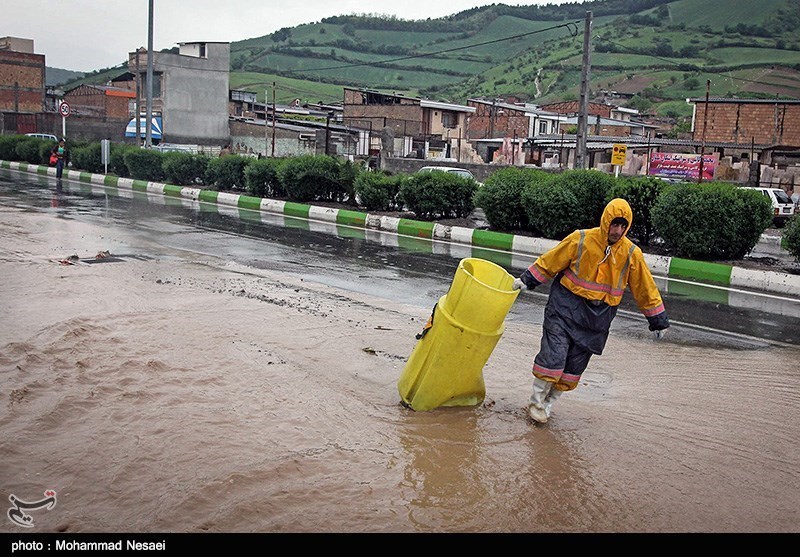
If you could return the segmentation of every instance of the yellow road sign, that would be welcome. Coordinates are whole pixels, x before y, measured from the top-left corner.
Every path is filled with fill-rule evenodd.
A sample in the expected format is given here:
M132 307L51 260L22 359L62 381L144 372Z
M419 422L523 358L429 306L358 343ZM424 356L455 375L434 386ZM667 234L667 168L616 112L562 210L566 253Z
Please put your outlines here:
M624 165L626 159L627 145L623 144L614 144L612 149L611 164L614 165Z

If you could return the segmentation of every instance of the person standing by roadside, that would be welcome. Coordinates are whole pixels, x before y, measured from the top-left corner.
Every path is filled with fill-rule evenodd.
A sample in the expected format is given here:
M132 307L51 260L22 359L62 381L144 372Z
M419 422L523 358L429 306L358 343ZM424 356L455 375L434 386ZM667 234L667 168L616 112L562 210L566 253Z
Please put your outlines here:
M626 235L632 223L632 209L626 200L617 198L610 201L604 209L599 227L571 232L556 246L538 258L514 283L513 289L532 289L554 278L544 312L543 333L540 349L534 360L532 373L534 377L528 413L535 422L544 423L549 419L554 401L564 392L575 389L592 356L602 354L614 318L626 287L630 289L639 308L646 318L656 340L662 339L670 325L662 299L641 250Z
M62 138L59 142L56 151L56 155L57 159L56 164L56 175L57 179L61 179L62 177L64 167L67 162L67 152L65 144L65 140Z

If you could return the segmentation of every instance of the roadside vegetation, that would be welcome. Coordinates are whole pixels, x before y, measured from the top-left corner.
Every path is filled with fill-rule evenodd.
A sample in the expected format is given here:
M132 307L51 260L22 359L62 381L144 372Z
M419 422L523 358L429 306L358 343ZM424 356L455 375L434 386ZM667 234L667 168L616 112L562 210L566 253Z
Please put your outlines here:
M772 222L771 201L757 192L721 182L670 184L649 176L615 177L596 170L571 170L551 172L533 168L501 168L489 176L482 187L472 179L437 171L395 176L360 163L323 155L310 155L280 159L259 159L237 155L216 157L180 152L163 153L124 144L112 144L109 173L139 181L163 181L169 185L226 191L256 198L270 198L303 203L335 203L356 210L395 212L409 218L426 221L467 218L476 207L483 209L491 230L560 240L574 229L596 227L605 204L615 196L628 200L635 214L629 236L641 246L675 256L701 260L736 260L749 253ZM24 136L0 136L0 159L47 166L52 143ZM102 174L99 143L71 144L70 159L74 169ZM786 248L800 261L800 227L796 216L785 227Z

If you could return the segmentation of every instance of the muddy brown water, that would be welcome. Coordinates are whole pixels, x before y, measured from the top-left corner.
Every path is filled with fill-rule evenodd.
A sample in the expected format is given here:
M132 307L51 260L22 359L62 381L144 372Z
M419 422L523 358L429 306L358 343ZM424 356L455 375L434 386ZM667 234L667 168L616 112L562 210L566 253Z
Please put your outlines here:
M542 331L534 324L510 323L483 371L488 395L481 406L418 412L400 406L396 384L429 311L301 280L289 274L234 265L222 259L161 250L155 257L97 264L61 265L58 260L71 253L91 254L97 245L116 247L100 226L0 207L0 395L0 499L38 500L46 489L57 491L57 506L30 512L36 532L797 532L800 528L800 388L796 382L800 349L789 347L732 348L730 343L702 347L673 341L654 343L644 334L612 334L605 355L594 358L579 388L558 400L550 424L536 427L525 416L531 364ZM22 531L3 515L0 532Z

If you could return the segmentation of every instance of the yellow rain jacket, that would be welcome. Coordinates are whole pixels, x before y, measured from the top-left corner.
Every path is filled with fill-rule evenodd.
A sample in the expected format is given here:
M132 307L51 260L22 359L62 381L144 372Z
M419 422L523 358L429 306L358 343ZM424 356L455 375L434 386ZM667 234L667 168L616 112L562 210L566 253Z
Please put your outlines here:
M627 200L616 198L609 202L604 210L599 227L574 231L553 248L538 258L521 277L529 290L558 276L559 285L586 303L581 303L562 292L560 288L552 287L559 292L552 293L548 306L552 306L549 313L555 313L589 332L601 333L600 338L586 339L585 345L597 354L602 350L611 322L622 299L625 289L629 288L640 310L648 320L650 330L666 329L669 325L663 302L640 248L626 237L634 216ZM623 236L611 246L608 242L608 234L612 220L618 217L626 219L628 226Z

